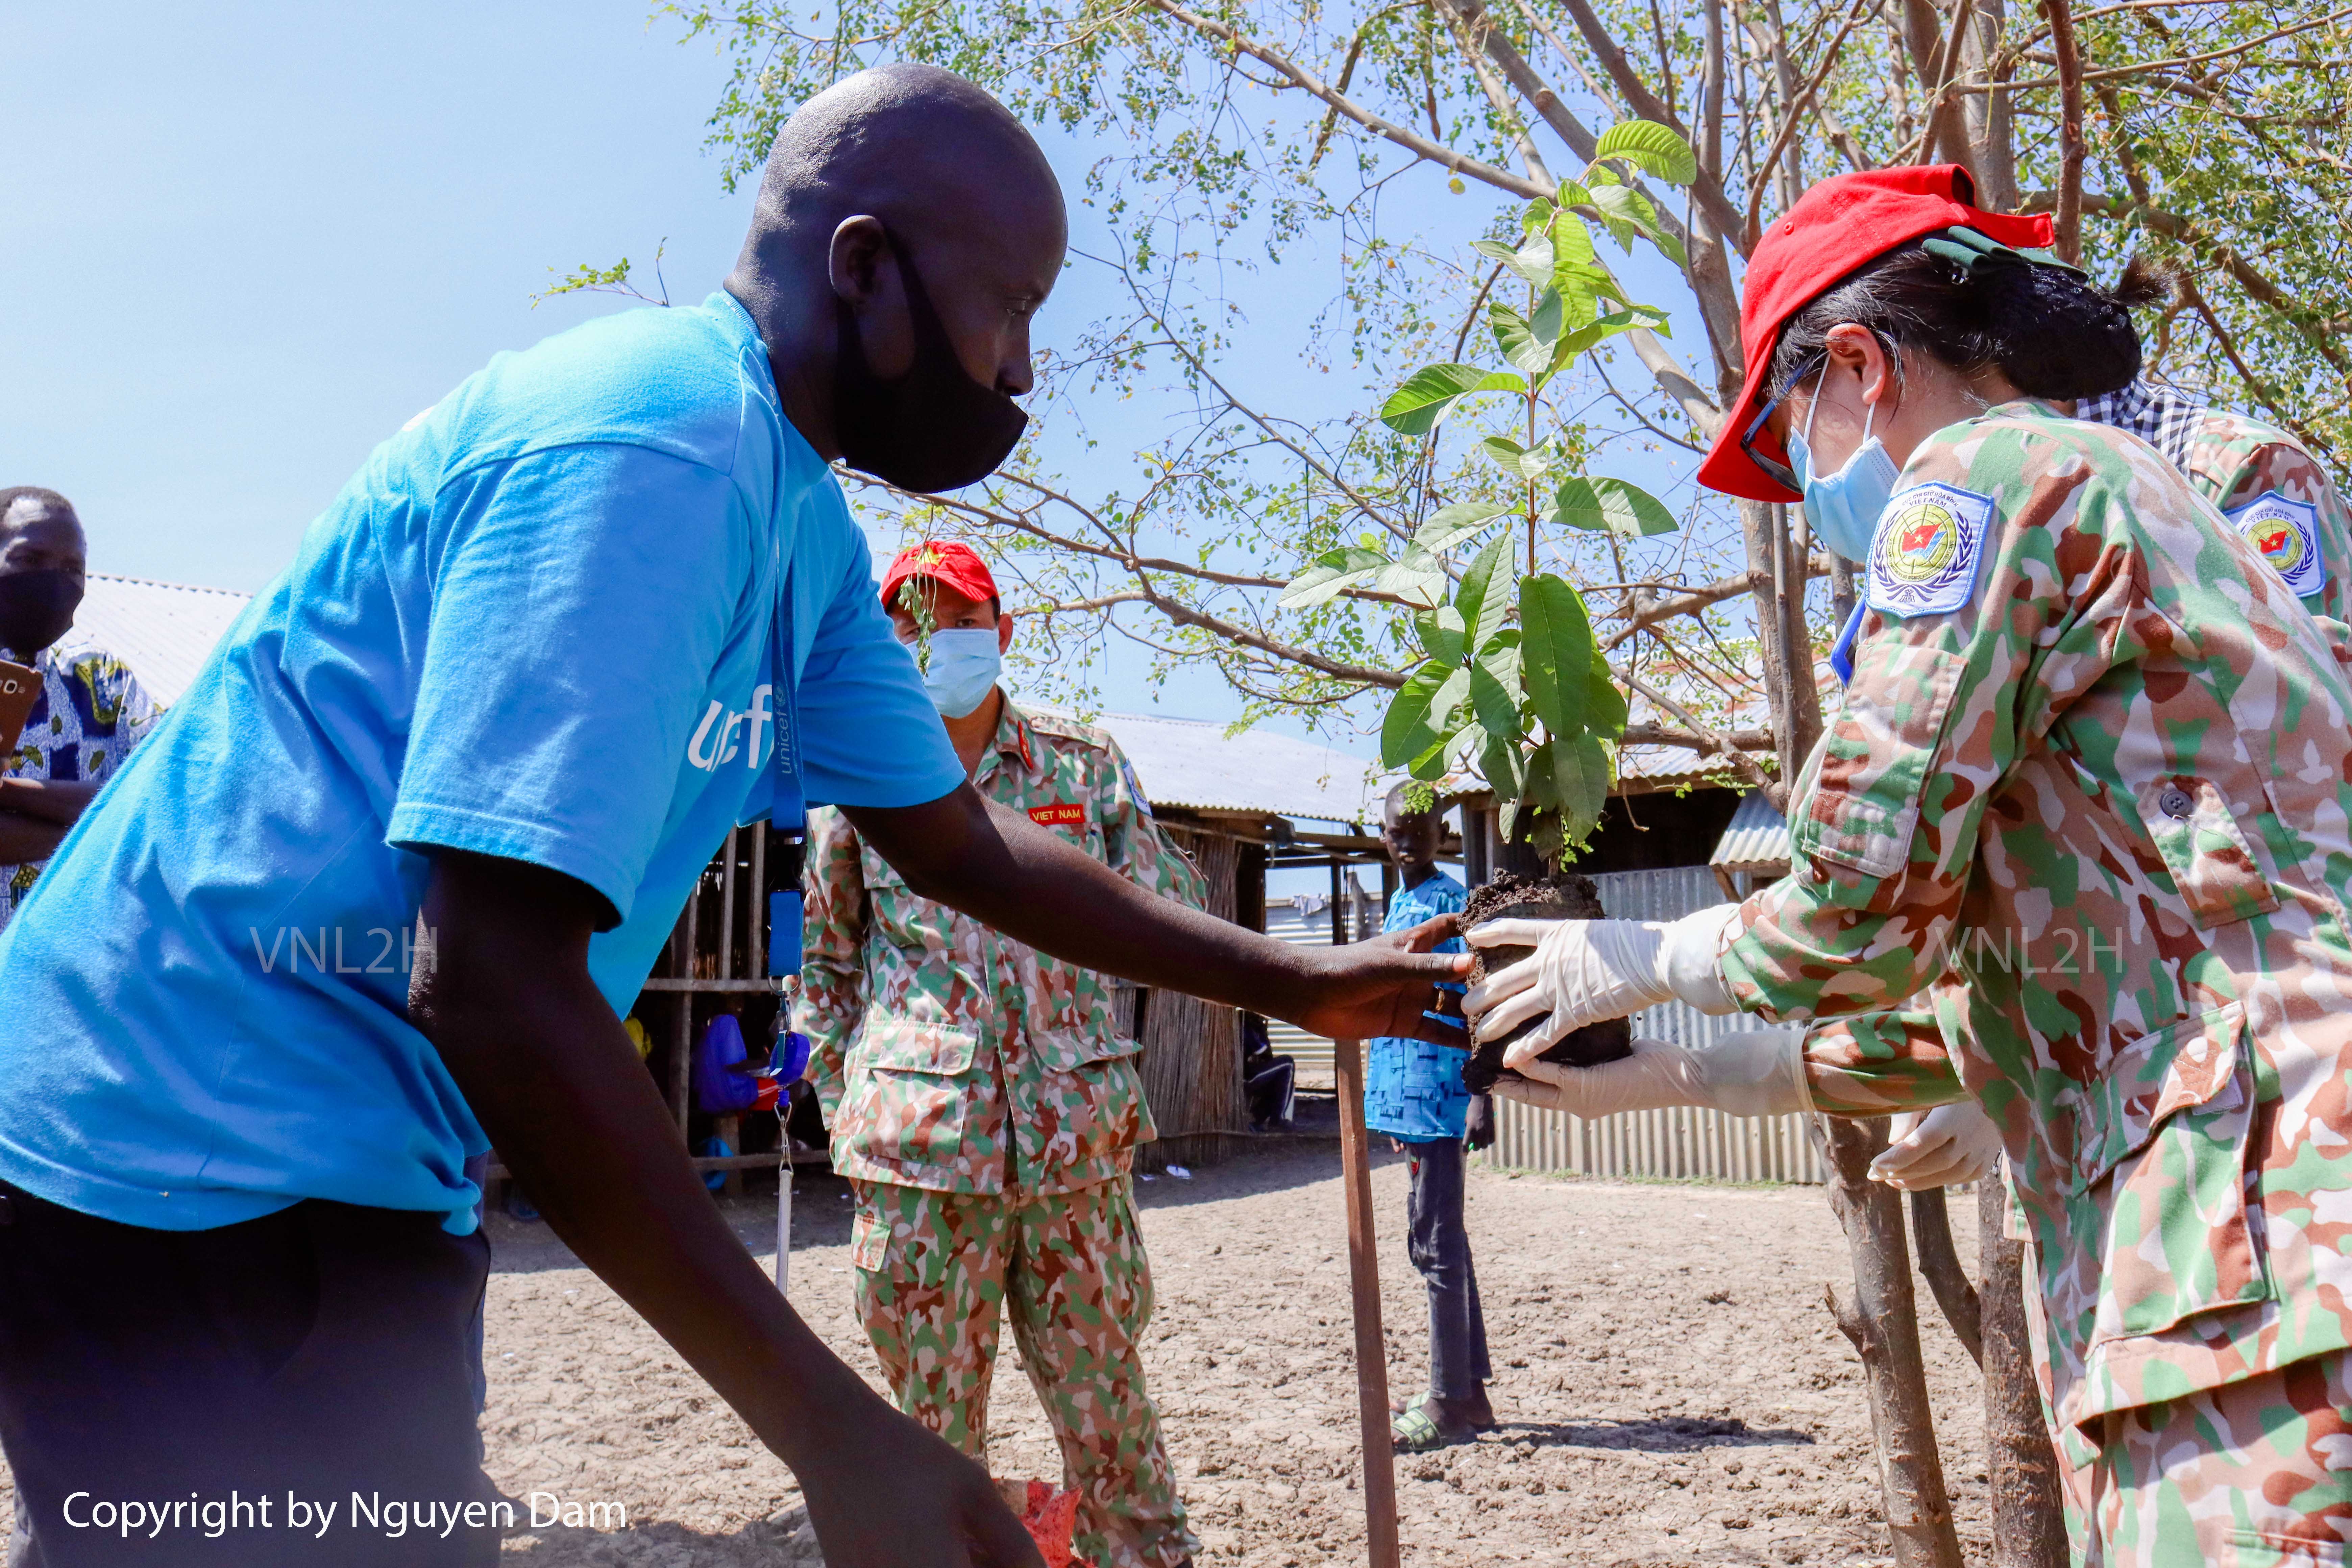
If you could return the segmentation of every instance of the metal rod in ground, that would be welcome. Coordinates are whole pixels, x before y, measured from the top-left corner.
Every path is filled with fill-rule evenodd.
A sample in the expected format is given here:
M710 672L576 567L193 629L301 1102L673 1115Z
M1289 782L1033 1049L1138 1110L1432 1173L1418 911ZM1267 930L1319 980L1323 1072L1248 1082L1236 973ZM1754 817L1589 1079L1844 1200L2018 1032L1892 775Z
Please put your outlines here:
M779 1164L779 1189L774 1275L776 1287L782 1295L788 1295L793 1175L789 1153L790 1141L787 1135L783 1140L786 1156Z
M1400 1562L1393 1453L1370 1176L1368 1141L1363 1113L1363 1055L1360 1040L1335 1041L1335 1073L1339 1110L1363 1464L1363 1489L1370 1568L1398 1568Z

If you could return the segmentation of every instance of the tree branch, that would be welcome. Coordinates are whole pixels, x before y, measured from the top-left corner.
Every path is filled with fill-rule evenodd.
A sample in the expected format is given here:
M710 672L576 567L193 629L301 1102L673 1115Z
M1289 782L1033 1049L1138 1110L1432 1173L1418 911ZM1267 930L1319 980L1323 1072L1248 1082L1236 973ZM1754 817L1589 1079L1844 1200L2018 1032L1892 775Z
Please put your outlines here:
M1652 91L1586 0L1564 0L1579 31L1634 115L1667 125L1689 142L1691 134L1672 108ZM1734 240L1742 233L1738 213L1725 193L1717 176L1703 164L1692 188L1696 204L1718 234Z
M1474 178L1527 200L1551 199L1557 193L1524 178L1454 151L1407 129L1384 121L1321 82L1319 79L1276 50L1250 39L1224 23L1199 16L1171 0L1146 0L1147 4L1177 21L1263 63L1356 123L1451 173Z
M2189 246L2215 260L2241 285L2251 298L2285 318L2337 372L2352 379L2352 364L2330 333L2283 289L2252 267L2233 247L2187 217L2137 202L2093 193L2080 197L2083 211L2140 225ZM2029 194L2021 206L2026 212L2051 211L2059 197L2049 191Z
M2055 203L2053 251L2062 261L2079 265L2081 255L2082 179L2084 156L2082 65L2068 0L2042 0L2052 35L2061 90L2060 175Z
M1682 723L1687 730L1706 742L1702 753L1723 757L1740 775L1775 797L1775 808L1785 811L1786 788L1729 737L1707 724L1627 669L1612 665L1611 675Z

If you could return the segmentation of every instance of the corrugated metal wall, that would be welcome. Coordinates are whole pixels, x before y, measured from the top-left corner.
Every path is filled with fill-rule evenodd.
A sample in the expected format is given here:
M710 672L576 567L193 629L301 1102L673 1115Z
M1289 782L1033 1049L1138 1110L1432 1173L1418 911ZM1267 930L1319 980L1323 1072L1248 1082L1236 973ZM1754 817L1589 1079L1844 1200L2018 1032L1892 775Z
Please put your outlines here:
M1632 1113L1592 1121L1535 1109L1497 1098L1497 1142L1480 1157L1492 1166L1563 1172L1607 1177L1696 1178L1820 1184L1827 1179L1821 1156L1801 1116L1740 1118L1689 1108ZM1602 874L1595 878L1604 909L1612 918L1664 921L1723 901L1721 889L1707 867ZM1723 1034L1754 1028L1758 1022L1747 1015L1711 1018L1678 1003L1636 1014L1633 1026L1637 1035L1688 1045L1705 1044Z

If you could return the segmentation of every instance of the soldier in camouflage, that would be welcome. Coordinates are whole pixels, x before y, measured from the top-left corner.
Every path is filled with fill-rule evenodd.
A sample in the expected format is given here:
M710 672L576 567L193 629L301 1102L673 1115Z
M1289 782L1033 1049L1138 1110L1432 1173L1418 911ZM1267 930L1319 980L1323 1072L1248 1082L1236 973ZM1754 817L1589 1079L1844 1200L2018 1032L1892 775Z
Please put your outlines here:
M2344 1352L2352 1341L2351 1164L2352 969L2352 692L2330 635L2248 539L2143 440L2063 416L2053 404L2127 384L2138 367L2126 302L2018 247L2040 244L2037 222L1974 211L1964 173L1948 167L1843 176L1807 193L1750 260L1742 332L1751 380L1701 479L1754 498L1874 506L1866 604L1843 707L1792 792L1792 873L1745 902L1661 927L1612 921L1473 931L1473 942L1540 941L1537 955L1479 986L1466 1005L1487 1037L1544 1017L1511 1051L1519 1097L1590 1115L1673 1103L1869 1116L1970 1094L1999 1126L2037 1256L2057 1416L2092 1452L2084 1556L2097 1563L2339 1562L2352 1520ZM1869 1018L1836 1033L1748 1033L1696 1052L1644 1041L1628 1060L1580 1073L1529 1059L1565 1030L1670 998L1777 1021L1885 1012L1946 974L1933 1037ZM1885 456L1880 479L1863 433L1874 416Z
M1175 1568L1193 1549L1145 1382L1139 1347L1152 1309L1151 1282L1129 1187L1133 1149L1156 1136L1135 1060L1139 1046L1118 1020L1118 994L1104 978L1051 959L910 889L835 810L812 813L805 879L806 942L798 1023L814 1045L811 1070L832 1131L831 1161L857 1192L852 1255L856 1307L900 1406L975 1458L985 1459L987 1405L1003 1313L1082 1496L1076 1544L1080 1559L1105 1568ZM1197 870L1162 837L1116 742L1099 728L1018 710L995 684L996 661L1012 631L985 564L966 545L915 545L894 561L882 592L905 638L929 642L926 680L978 790L1056 831L1148 889L1198 908L1206 900Z
M2130 431L2181 468L2193 489L2238 527L2346 652L2352 628L2345 626L2346 569L2352 564L2352 521L2337 490L2314 456L2292 434L2242 414L2210 406L2168 385L2138 380L2120 390L2080 402L2077 417ZM1873 1176L1907 1191L1995 1177L2000 1132L1971 1100L1966 1099L1896 1117L1892 1145L1873 1163ZM1931 999L1922 998L1895 1015L1829 1021L1806 1047L1809 1058L1823 1062L1857 1060L1864 1046L1853 1035L1857 1027L1883 1037L1917 1036L1927 1050L1880 1039L1879 1056L1931 1064L1948 1051ZM2088 1486L2096 1454L2076 1428L2056 1420L2044 1315L2030 1297L2027 1321L2053 1446L2063 1461L2059 1473L2072 1535L2085 1540L2094 1502ZM2011 1197L2011 1226L2015 1239L2032 1238ZM1953 1095L1962 1092L1948 1060L1944 1069ZM1938 984L1965 986L1965 981L1948 978Z

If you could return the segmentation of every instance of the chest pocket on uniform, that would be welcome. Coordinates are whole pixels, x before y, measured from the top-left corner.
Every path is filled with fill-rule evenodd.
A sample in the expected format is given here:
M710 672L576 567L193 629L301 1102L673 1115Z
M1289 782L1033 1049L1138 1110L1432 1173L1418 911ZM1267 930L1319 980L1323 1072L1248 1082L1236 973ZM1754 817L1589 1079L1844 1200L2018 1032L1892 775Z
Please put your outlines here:
M1798 853L1877 878L1890 877L1905 868L1916 831L1924 787L1962 673L1962 659L1951 653L1884 635L1861 648L1843 710L1819 749L1817 780L1791 832Z
M2198 927L2210 929L2278 909L2280 901L2227 802L2214 783L2194 775L2165 774L2141 785L2136 797L2140 816Z

